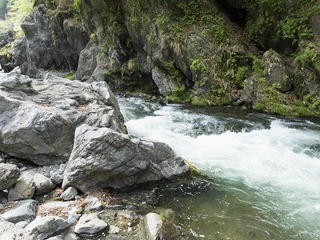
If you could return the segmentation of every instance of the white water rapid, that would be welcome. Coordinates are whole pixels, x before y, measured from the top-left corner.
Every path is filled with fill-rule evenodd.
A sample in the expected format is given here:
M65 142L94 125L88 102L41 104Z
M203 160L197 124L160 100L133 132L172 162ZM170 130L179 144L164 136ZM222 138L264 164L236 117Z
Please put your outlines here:
M179 105L160 106L135 98L119 98L119 102L126 121L126 125L130 134L167 143L175 150L177 154L185 158L208 175L214 186L212 192L207 192L191 200L179 199L176 208L182 211L187 209L186 218L191 218L188 227L194 239L202 238L209 239L320 239L320 124L305 120L277 118L262 114L241 112L226 108L220 108L216 111L207 111L191 108L187 109Z

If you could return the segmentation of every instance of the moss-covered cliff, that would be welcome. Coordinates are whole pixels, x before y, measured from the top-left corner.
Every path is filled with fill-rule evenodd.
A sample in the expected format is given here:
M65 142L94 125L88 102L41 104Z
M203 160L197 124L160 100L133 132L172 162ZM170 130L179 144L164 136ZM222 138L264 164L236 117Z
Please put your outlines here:
M320 97L319 93L320 75L320 0L295 0L291 1L279 0L225 0L193 0L189 1L173 0L83 0L67 1L55 1L37 1L36 4L42 3L52 8L63 5L75 8L78 13L74 13L74 18L80 19L91 34L90 42L80 55L77 77L83 80L105 80L115 91L144 91L162 94L172 101L190 102L197 105L238 105L266 112L289 115L320 115Z

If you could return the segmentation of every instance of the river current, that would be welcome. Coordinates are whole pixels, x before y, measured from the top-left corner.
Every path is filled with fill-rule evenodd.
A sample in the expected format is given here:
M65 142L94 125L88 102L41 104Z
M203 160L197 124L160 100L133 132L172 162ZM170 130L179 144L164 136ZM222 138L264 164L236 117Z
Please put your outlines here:
M166 143L170 145L178 155L182 156L206 174L206 184L201 190L182 195L176 195L162 201L160 207L174 209L180 216L182 229L186 234L186 239L238 239L242 240L255 239L320 239L320 122L302 119L284 118L227 107L220 108L197 108L176 104L164 106L137 98L118 98L129 134Z

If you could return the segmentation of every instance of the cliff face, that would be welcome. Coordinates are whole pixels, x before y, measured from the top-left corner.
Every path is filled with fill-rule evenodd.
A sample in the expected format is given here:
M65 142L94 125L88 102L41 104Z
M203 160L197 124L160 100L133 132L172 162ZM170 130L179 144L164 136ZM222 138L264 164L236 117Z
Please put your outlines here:
M217 1L201 0L184 1L172 0L76 0L73 4L69 1L56 1L56 6L67 5L69 10L73 5L76 10L72 17L81 21L91 35L89 45L80 53L76 51L76 59L80 57L78 64L77 77L85 81L104 80L116 91L143 91L162 94L170 100L190 102L197 105L241 105L263 111L280 114L299 115L319 115L320 50L320 2L311 0L300 1L268 0ZM70 34L67 39L78 39L79 36ZM50 64L49 68L59 68ZM53 1L41 1L46 4Z

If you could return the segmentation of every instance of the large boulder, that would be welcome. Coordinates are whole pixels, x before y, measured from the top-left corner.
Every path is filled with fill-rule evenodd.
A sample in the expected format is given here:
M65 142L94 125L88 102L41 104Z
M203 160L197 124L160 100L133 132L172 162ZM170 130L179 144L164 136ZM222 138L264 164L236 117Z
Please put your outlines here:
M83 123L93 126L100 127L108 127L120 132L126 132L126 128L123 122L123 117L120 111L117 101L106 83L100 82L95 82L91 84L68 80L49 74L42 80L32 79L14 72L8 74L0 73L0 151L16 157L29 160L39 165L53 165L67 161L73 148L74 133L77 126Z
M7 189L13 186L17 181L20 175L20 171L18 167L16 165L10 164L0 163L0 191L3 190Z
M189 167L187 166L182 158L176 156L172 149L167 145L163 143L142 140L138 138L120 133L104 127L100 128L92 127L84 124L76 129L74 148L69 160L64 175L63 188L73 186L84 192L99 188L109 187L114 188L120 188L142 183L164 179L169 179L185 173L189 171Z

